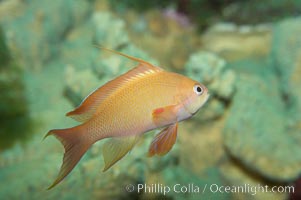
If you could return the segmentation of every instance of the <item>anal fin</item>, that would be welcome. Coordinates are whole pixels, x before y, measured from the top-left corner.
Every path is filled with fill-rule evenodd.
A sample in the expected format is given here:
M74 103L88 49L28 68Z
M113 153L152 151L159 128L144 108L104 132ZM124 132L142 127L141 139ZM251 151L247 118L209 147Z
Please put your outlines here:
M157 135L156 136L152 142L149 149L148 156L160 155L160 156L164 155L170 151L176 141L177 135L177 131L178 123L174 123L176 124L170 125L170 126L165 128Z
M102 149L103 153L104 160L105 164L103 171L105 171L107 170L123 157L132 149L139 139L139 136L130 136L128 137L116 138L112 138L104 144Z

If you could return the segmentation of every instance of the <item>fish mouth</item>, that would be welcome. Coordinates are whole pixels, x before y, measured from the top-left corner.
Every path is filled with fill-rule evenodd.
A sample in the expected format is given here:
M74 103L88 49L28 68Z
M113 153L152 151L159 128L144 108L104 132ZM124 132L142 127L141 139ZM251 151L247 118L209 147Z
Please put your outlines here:
M204 105L208 100L210 97L211 96L209 92L208 94L208 90L206 90L206 93L202 94L207 96L205 96L203 101L199 107L199 108L194 111L191 111L188 107L186 103L183 104L183 106L186 112L192 116L196 114ZM189 98L185 100L187 101L185 102L189 102Z

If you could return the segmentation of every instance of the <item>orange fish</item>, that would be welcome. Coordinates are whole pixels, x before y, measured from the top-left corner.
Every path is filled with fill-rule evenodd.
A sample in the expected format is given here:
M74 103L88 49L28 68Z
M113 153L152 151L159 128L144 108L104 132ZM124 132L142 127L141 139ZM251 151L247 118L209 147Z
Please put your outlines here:
M53 187L63 180L71 171L76 165L88 149L96 142L106 138L110 138L103 146L103 154L105 165L103 172L108 169L130 151L144 133L161 127L165 127L154 139L150 146L148 156L158 155L162 156L169 152L176 141L178 122L189 118L195 114L204 104L207 100L209 96L208 90L204 85L177 73L168 72L141 59L108 49L101 48L126 57L132 60L139 62L138 66L133 69L100 87L84 99L80 106L65 115L67 115L83 124L71 128L50 130L45 137L53 135L60 140L65 149L63 163L57 178L49 188Z

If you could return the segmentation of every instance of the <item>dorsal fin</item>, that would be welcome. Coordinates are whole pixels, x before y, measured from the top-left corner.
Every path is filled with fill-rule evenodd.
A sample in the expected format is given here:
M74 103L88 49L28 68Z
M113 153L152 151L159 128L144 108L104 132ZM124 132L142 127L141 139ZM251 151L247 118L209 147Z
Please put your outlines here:
M142 59L138 58L125 54L121 52L120 52L107 48L97 45L94 46L96 47L103 50L119 55L127 58L133 61L141 63L144 63L152 66L153 65L148 62Z
M108 82L104 85L94 91L83 100L79 107L72 111L66 114L66 116L69 116L76 120L80 122L84 122L88 120L93 116L97 109L100 104L108 97L114 93L122 86L128 83L142 78L148 75L163 71L161 68L153 66L149 63L144 61L112 50L106 49L107 50L129 58L134 60L140 62L139 65L126 73ZM103 49L105 48L100 47Z

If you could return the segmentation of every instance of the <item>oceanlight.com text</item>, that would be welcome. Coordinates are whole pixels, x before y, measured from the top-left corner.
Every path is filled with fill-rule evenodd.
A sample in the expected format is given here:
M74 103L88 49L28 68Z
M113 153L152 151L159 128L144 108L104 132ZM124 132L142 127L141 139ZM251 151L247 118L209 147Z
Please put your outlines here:
M242 185L231 185L207 184L200 186L193 183L185 184L164 185L159 183L153 184L139 184L135 185L131 184L127 185L125 188L127 192L131 192L156 194L161 194L166 195L169 193L189 193L193 194L214 193L248 193L252 195L255 195L259 193L294 193L294 186L277 186L259 185L261 184L255 185L246 184Z

